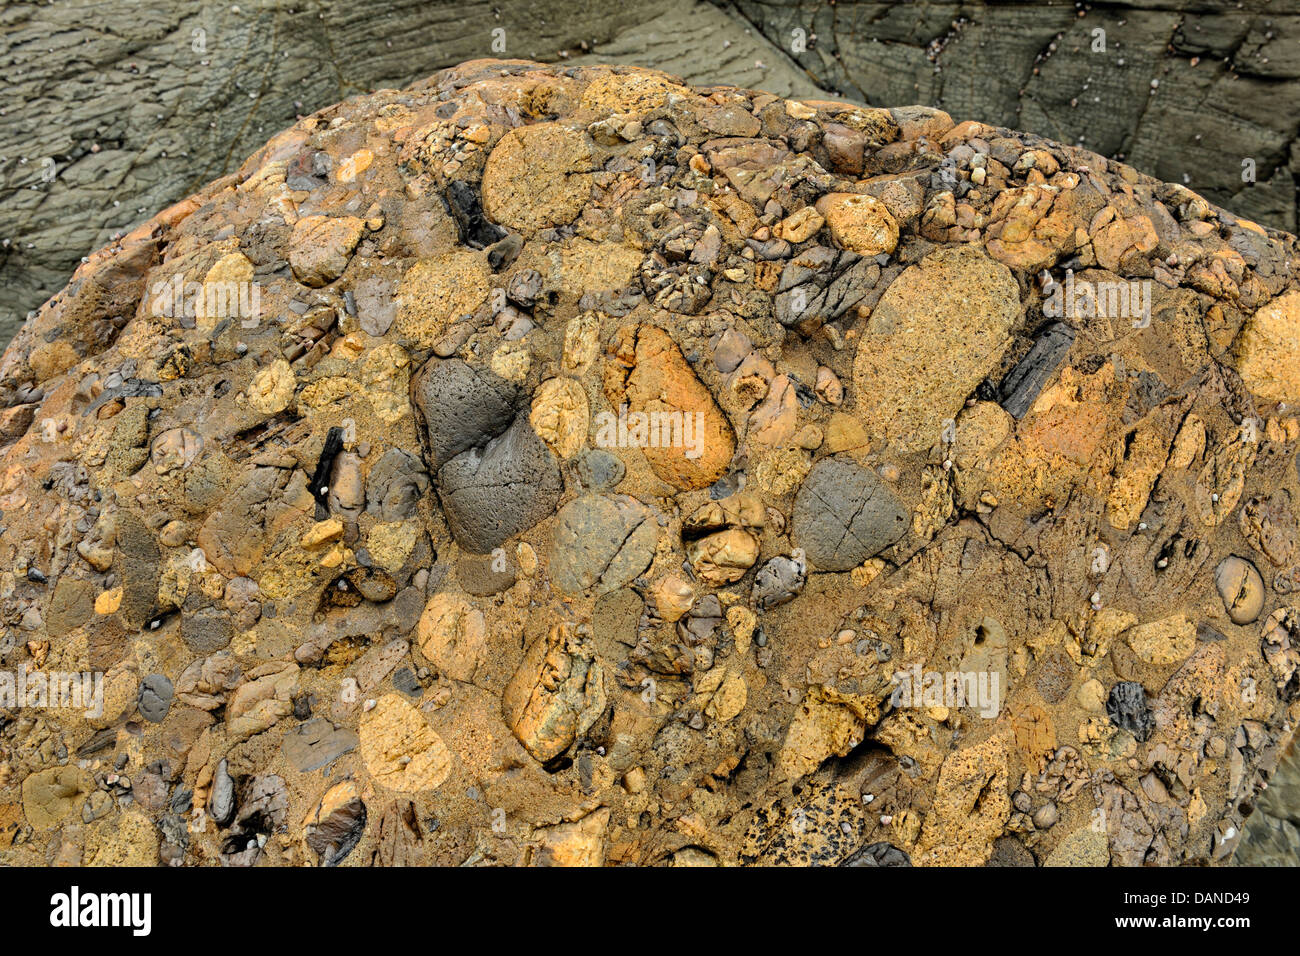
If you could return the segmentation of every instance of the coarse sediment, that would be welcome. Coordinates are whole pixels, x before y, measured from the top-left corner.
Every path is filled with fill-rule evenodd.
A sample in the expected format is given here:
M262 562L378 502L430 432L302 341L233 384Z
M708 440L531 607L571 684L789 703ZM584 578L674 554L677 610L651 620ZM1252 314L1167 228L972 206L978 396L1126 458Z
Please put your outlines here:
M1131 865L1226 861L1296 722L1300 581L1296 238L1230 215L1195 193L1078 148L918 107L876 108L689 83L654 70L482 60L320 111L274 137L239 168L94 255L21 331L0 362L1 671L104 672L102 711L31 705L0 710L0 806L6 863L522 864Z

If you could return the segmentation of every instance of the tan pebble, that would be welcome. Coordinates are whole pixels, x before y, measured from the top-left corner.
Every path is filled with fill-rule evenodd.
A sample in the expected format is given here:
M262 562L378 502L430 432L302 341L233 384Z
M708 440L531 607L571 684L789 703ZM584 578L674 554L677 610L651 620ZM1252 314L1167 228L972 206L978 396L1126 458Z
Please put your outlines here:
M362 148L344 159L339 165L336 178L338 182L349 183L353 181L370 167L374 159L374 154L370 149Z
M341 519L337 517L332 517L323 521L318 522L302 536L300 543L305 549L312 549L320 547L341 537L343 533L343 524Z
M802 428L796 436L796 443L802 448L809 450L813 450L818 448L822 445L824 438L822 430L818 425L810 423Z
M689 611L695 600L695 590L687 580L679 575L670 575L657 582L654 592L655 605L660 617L667 622L676 622Z
M720 586L739 580L756 561L759 553L759 541L753 534L738 528L728 528L693 542L688 548L688 557L695 572L703 581L711 586Z
M792 243L799 243L808 239L817 233L826 222L823 218L813 207L804 207L784 219L773 228L772 232L775 237Z
M249 405L262 414L267 415L274 415L288 408L293 400L297 380L288 362L283 359L278 359L257 374L250 385L247 395Z
M736 606L728 609L726 616L728 626L731 628L737 652L742 655L748 652L752 638L757 626L757 616L751 609L741 606Z
M634 767L625 773L623 780L624 785L628 792L634 794L638 794L644 791L646 783L646 774L644 769L640 767Z
M892 253L897 244L899 232L897 223L884 203L872 196L841 193L831 193L818 200L817 209L825 219L835 244L842 248L863 255L872 256L884 253Z
M1106 694L1105 689L1100 681L1094 678L1084 682L1077 691L1076 698L1081 708L1090 713L1100 713L1104 711Z
M95 600L95 612L100 615L109 615L115 613L121 605L124 590L120 586L100 593Z
M442 740L419 711L396 694L388 694L375 701L373 706L362 715L359 728L360 749L366 768L377 785L399 792L412 793L437 789L451 773L453 758Z
M170 520L159 530L159 540L165 547L178 547L184 544L188 535L188 528L184 521Z
M482 611L472 605L462 596L444 592L435 595L428 601L417 626L417 639L422 654L443 673L454 680L471 681L486 652L486 622Z
M562 459L572 458L586 445L590 416L587 397L580 384L572 378L558 377L543 382L534 395L529 420L534 432Z

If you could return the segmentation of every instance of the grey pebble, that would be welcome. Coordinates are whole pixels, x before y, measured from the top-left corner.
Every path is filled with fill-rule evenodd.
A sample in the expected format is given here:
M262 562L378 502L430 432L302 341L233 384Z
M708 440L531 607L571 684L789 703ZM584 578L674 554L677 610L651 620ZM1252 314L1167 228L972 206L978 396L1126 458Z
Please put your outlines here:
M872 472L846 460L831 458L820 461L811 471L795 497L792 522L792 534L796 544L804 550L809 565L818 571L847 571L900 539L906 530L906 512L891 490Z
M150 674L142 680L138 694L138 708L141 715L153 723L161 723L169 712L174 693L172 682L163 674Z

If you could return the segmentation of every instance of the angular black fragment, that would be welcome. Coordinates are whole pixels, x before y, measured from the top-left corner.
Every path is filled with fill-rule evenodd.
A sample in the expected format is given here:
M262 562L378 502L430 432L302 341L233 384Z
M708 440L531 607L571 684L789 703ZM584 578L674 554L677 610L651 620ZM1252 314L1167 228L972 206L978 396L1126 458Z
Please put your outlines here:
M460 241L476 249L483 249L495 243L506 235L505 230L490 222L484 217L479 196L473 188L463 181L454 180L449 185L445 193L447 203L458 228Z
M1111 689L1107 702L1107 712L1110 719L1117 727L1132 732L1138 742L1146 742L1155 728L1155 719L1147 704L1145 690L1140 683L1128 681L1118 683Z
M343 450L343 429L339 427L331 427L327 434L317 466L309 483L308 488L320 507L328 510L328 493L330 477L335 457Z
M1056 322L1046 328L1022 360L1008 373L1000 388L1000 405L1017 420L1021 418L1028 410L1044 386L1054 374L1073 344L1075 337L1075 330L1064 323Z
M842 861L838 866L845 867L911 867L912 863L906 852L887 842L882 841L871 844L860 849Z
M85 743L76 750L77 757L84 759L101 752L114 746L116 742L117 728L111 727L100 730L96 733Z

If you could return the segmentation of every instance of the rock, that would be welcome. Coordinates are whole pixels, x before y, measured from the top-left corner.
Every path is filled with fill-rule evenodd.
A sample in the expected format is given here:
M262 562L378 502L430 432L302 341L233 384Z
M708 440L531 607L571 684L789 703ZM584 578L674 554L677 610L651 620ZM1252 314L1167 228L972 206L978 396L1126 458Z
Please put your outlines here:
M653 591L655 609L661 618L668 623L674 623L691 610L696 598L695 590L687 580L677 575L671 575L658 582Z
M825 221L815 208L809 207L804 207L784 219L773 228L772 233L775 237L792 243L800 243L810 238L820 230Z
M1145 691L1141 684L1130 681L1122 681L1113 686L1107 699L1106 706L1107 713L1113 723L1119 728L1130 731L1139 742L1147 741L1155 728L1155 718L1147 703Z
M688 549L687 556L697 576L711 587L718 587L738 581L757 560L759 552L759 541L752 533L738 528L727 528L694 541Z
M658 535L658 526L652 510L629 496L583 496L563 507L557 516L552 556L551 573L556 586L565 593L574 594L591 591L598 595L623 587L650 565Z
M583 633L571 625L559 624L530 645L502 697L503 717L517 739L537 761L544 763L564 753L600 716L606 705L603 668L591 649Z
M890 843L884 841L867 845L843 860L839 865L846 867L909 867L913 864L907 854Z
M735 370L752 349L752 344L747 336L733 329L727 329L720 336L713 352L713 362L720 372L727 373Z
M323 718L312 718L285 734L282 745L282 750L287 761L301 773L309 773L327 766L343 755L355 749L359 743L359 739L355 733L345 728L335 726Z
M846 571L898 540L906 530L906 514L895 496L871 472L843 459L829 458L818 463L806 478L795 499L792 535L813 569L821 571Z
M1249 390L1267 401L1300 401L1300 292L1290 292L1276 298L1257 310L1243 326L1234 345L1234 357L1243 382Z
M1010 342L1009 333L1020 311L1019 293L1010 271L973 246L940 249L909 268L892 283L871 314L854 362L854 384L860 397L857 413L872 434L904 450L920 450L938 442L945 420L953 419L976 387L997 365Z
M1300 426L1291 409L1249 393L1232 369L1243 324L1288 293L1296 240L1235 219L1186 190L1077 149L925 110L888 110L711 87L619 67L475 61L398 92L379 91L298 121L227 178L96 254L13 342L0 375L0 542L13 559L0 578L11 663L103 673L103 710L31 705L5 724L0 786L25 788L0 863L120 861L240 865L296 863L734 865L906 859L926 865L1080 860L1169 866L1220 862L1232 851L1244 807L1283 789L1275 767L1292 734L1300 658L1293 593ZM893 251L863 255L815 227L816 203L834 192L878 201L898 228ZM313 288L293 273L293 228L306 215L365 224L337 279ZM1066 269L1080 283L1151 283L1151 325L1098 309L1051 315ZM245 317L161 309L170 292L251 278L261 298ZM40 817L39 774L85 762L87 772ZM1104 810L1102 839L1076 846L1094 805ZM522 169L540 143L557 152Z
M626 468L621 460L609 452L602 449L588 449L581 454L578 461L578 474L584 486L593 493L611 490L621 482L626 472Z
M620 329L615 360L606 368L605 393L614 407L627 403L629 414L647 415L648 439L641 446L652 470L663 480L681 489L706 488L722 475L735 449L734 432L709 392L697 378L677 346L664 330L650 325ZM599 429L595 440L603 441Z
M1189 656L1195 645L1197 629L1195 624L1184 613L1131 628L1124 633L1125 640L1139 658L1148 663L1162 665L1180 662Z
M483 173L483 205L488 218L494 222L529 235L542 228L567 224L575 218L587 200L594 166L588 142L581 132L557 123L541 123L510 130L492 150Z
M78 808L84 795L91 791L92 785L89 775L74 766L45 768L28 776L22 782L23 812L29 824L39 829L46 829L58 825Z
M401 521L414 515L420 502L430 489L428 476L418 458L398 448L389 448L371 469L366 480L366 509L385 522Z
M1000 403L1011 415L1018 419L1023 418L1045 385L1053 376L1073 344L1075 336L1074 330L1060 322L1051 325L1037 338L1030 350L1007 375L1000 387Z
M838 247L865 256L887 255L893 252L898 242L899 234L898 225L884 203L871 195L859 194L831 193L821 198L817 204L817 211L824 217L832 238Z
M289 364L283 360L278 360L258 373L250 385L248 395L249 405L255 410L265 416L275 415L283 411L292 404L297 383Z
M378 699L374 707L362 715L360 722L360 751L367 771L376 785L402 793L413 793L434 790L443 784L452 771L453 758L443 741L420 712L396 694L388 694Z
M342 275L365 229L364 221L354 217L305 216L295 224L289 239L290 246L289 261L296 278L306 286L315 287L327 285Z
M456 564L456 578L461 588L470 595L483 596L504 592L513 586L518 579L516 564L497 550L489 555L463 554Z
M194 652L205 655L210 655L228 646L233 638L233 628L230 612L212 605L197 610L182 618L181 627L181 635L185 642Z
M161 723L166 717L170 709L174 692L172 683L165 675L152 674L145 677L140 683L138 705L141 716L154 723Z
M805 582L806 568L803 561L783 556L777 556L766 562L756 575L753 589L752 600L762 611L792 601L802 590Z
M1300 554L1300 525L1291 507L1290 496L1284 488L1265 498L1253 497L1244 503L1239 515L1239 522L1243 535L1255 549L1263 553L1277 567L1289 567Z
M1234 624L1243 625L1251 623L1259 617L1262 611L1265 594L1261 576L1253 563L1235 555L1223 559L1214 572L1215 584L1229 617Z
M504 231L485 219L479 196L470 185L455 179L447 186L446 199L450 210L456 222L461 242L473 248L480 249L493 245L507 235Z
M543 383L534 394L529 420L534 432L562 459L573 458L586 443L589 420L589 409L586 395L575 380L567 378L552 378Z
M544 828L539 835L540 843L536 864L540 866L601 867L605 860L605 833L611 814L609 808L601 808L576 821Z
M449 326L462 317L473 314L488 297L490 269L486 257L479 253L460 251L444 256L418 260L404 273L399 286L400 307L395 322L395 328L417 348L431 348L437 344Z
M412 379L411 387L414 404L422 420L428 443L427 455L431 469L435 473L453 458L470 449L483 446L506 431L514 420L519 409L520 393L516 386L485 369L473 368L462 361L454 359L444 361L434 360L422 367Z
M519 415L505 432L488 442L482 450L472 448L447 462L438 472L438 490L451 530L462 547L477 553L488 553L514 535L527 530L553 511L561 490L559 469L554 455L532 430L525 417Z
M1035 867L1037 863L1032 853L1016 837L1004 836L997 839L994 843L993 853L985 865L991 867Z
M209 816L220 826L225 826L233 819L235 812L235 783L228 771L228 761L223 758L218 764L213 777L207 808Z
M486 654L487 629L482 611L457 595L441 593L433 596L426 605L418 625L418 640L421 653L446 676L459 681L472 681L476 670Z
M861 743L865 732L865 720L848 707L813 696L803 702L788 726L777 762L777 772L783 780L794 780L812 771L831 755L844 756Z
M987 838L988 834L1001 831L1011 810L1007 787L1007 771L1005 745L1001 738L995 736L958 750L945 757L939 773L934 809L924 822L914 862L918 865L983 865L992 852L992 840Z
M288 797L283 778L276 774L256 774L247 779L242 791L242 799L229 834L221 845L221 862L227 866L251 866L256 864L262 853L263 846L269 836L284 827L288 810Z
M364 833L367 821L367 811L355 781L345 781L330 788L304 823L303 830L306 844L316 854L322 866L336 866L355 848Z

